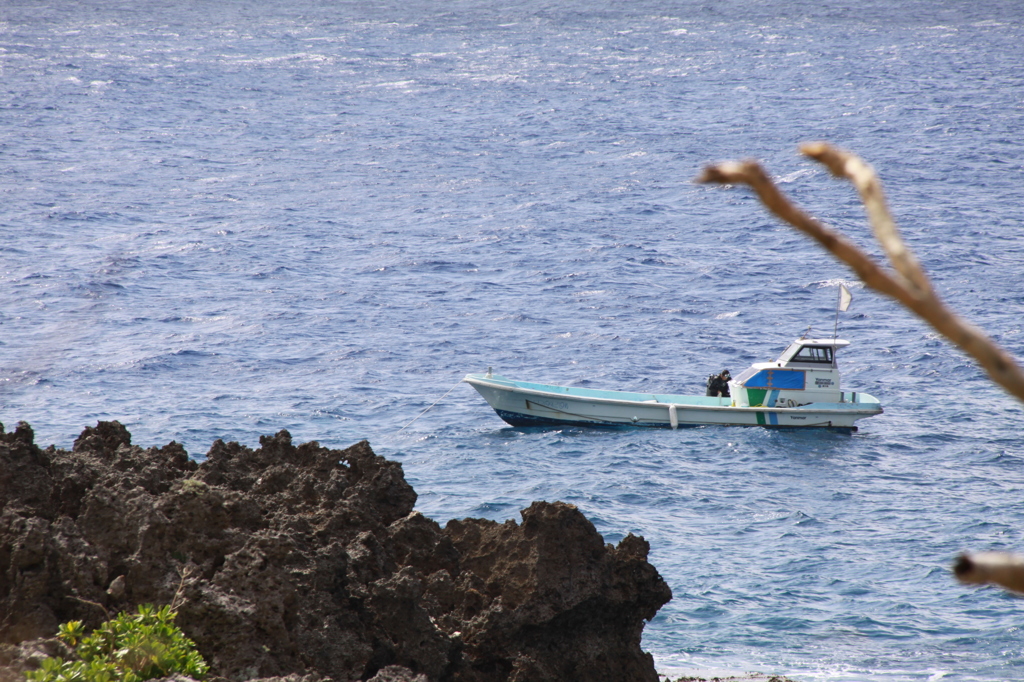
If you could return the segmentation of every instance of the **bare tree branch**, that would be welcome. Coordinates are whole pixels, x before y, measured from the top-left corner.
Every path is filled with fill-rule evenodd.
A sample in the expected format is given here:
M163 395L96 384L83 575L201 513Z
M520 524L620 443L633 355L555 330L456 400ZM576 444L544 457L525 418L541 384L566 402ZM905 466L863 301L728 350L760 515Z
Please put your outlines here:
M910 284L908 288L921 299L933 293L930 281L918 263L916 257L905 244L889 212L881 185L872 168L858 157L822 142L801 144L801 152L825 165L834 176L849 179L859 192L875 234L894 267Z
M991 584L1000 586L1008 590L1024 594L1024 556L1002 552L985 552L972 555L963 554L957 560L953 568L954 573L959 581L966 584L986 585Z
M894 271L886 270L851 241L807 215L786 198L756 161L730 162L706 168L696 182L749 185L773 214L813 238L840 260L847 264L867 286L893 298L915 313L967 354L975 358L992 380L1018 399L1024 401L1024 373L1011 356L994 343L983 331L965 321L944 305L935 292L913 253L902 240L885 202L880 183L871 167L854 155L818 141L801 147L804 153L826 165L835 175L850 179L860 193L876 236L893 265Z
M867 286L893 298L914 312L962 350L976 359L994 381L1012 395L1024 402L1024 374L1014 360L980 330L959 317L942 303L913 253L902 239L888 209L880 183L871 167L854 155L822 142L803 144L800 151L823 164L836 176L848 179L858 190L876 237L887 255L895 272L887 271L848 239L813 219L790 202L779 190L758 163L753 161L725 163L707 168L697 181L702 183L745 184L751 187L770 211L778 217L814 239L853 270ZM954 573L961 582L969 584L993 584L1024 595L1024 556L1000 552L986 552L972 555L962 554L953 566Z

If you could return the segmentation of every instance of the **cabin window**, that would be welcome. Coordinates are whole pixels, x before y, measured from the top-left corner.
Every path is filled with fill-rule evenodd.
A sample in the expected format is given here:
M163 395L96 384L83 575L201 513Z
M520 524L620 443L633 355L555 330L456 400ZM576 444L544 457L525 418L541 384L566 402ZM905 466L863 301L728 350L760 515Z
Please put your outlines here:
M830 346L803 346L792 359L793 362L800 362L832 365L833 361L833 348Z
M758 369L754 367L749 367L740 374L735 380L737 383L742 384L748 379L758 373Z

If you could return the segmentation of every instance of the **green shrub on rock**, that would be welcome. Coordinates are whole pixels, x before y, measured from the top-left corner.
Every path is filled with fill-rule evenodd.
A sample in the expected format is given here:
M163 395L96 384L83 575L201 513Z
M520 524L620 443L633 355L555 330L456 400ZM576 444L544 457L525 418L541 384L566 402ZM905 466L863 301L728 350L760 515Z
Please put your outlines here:
M123 611L115 618L104 623L89 635L85 637L81 621L71 621L60 626L58 637L75 650L79 660L66 661L60 658L46 658L38 670L27 673L28 680L35 682L140 682L177 673L199 680L204 678L210 668L195 648L195 644L173 624L176 613L169 605L158 609L151 605L140 605L134 615Z

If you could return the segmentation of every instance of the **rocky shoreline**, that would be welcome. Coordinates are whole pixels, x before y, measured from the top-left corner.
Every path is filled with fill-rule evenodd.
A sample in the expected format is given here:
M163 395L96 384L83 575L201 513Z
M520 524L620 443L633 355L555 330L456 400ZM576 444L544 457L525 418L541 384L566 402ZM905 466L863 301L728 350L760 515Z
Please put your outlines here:
M312 442L294 446L288 431L262 437L257 450L216 440L202 463L194 461L178 443L147 449L132 445L130 433L118 422L102 422L83 431L70 450L37 447L29 424L0 436L0 682L13 681L60 645L52 638L59 624L76 618L92 628L116 613L143 603L179 603L177 624L194 640L216 678L239 681L289 676L292 680L459 682L565 680L658 682L652 658L639 647L643 626L671 596L670 589L647 559L649 546L643 538L629 535L616 546L605 544L593 525L571 504L536 502L521 512L522 521L450 520L444 527L414 511L416 497L399 464L376 455L365 441L339 451Z

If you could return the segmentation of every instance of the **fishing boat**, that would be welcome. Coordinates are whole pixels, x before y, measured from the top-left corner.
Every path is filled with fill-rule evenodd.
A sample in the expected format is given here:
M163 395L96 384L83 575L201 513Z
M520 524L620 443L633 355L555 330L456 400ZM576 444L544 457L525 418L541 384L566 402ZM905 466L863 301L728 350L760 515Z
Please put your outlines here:
M755 364L728 382L729 396L676 395L604 390L543 384L509 379L492 373L467 375L463 381L473 386L504 421L515 427L536 426L632 427L675 428L712 425L790 428L824 428L855 431L857 420L883 413L880 401L867 393L841 390L836 351L849 345L849 341L836 338L826 339L799 338L789 345L775 361Z

